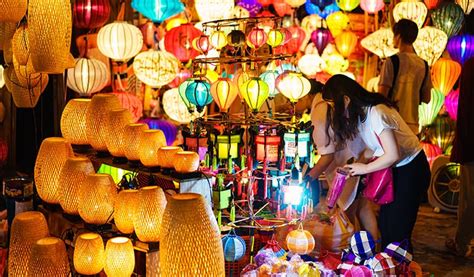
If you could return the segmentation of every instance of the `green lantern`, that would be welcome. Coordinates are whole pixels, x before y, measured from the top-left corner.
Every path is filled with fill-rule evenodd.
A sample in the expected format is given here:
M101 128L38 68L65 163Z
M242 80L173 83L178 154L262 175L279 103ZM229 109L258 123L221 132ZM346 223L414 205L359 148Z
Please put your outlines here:
M455 35L460 31L464 21L464 12L462 8L457 4L453 3L450 3L446 5L433 11L431 15L432 20L433 24L436 28L440 29L446 33L448 37Z
M431 141L442 149L444 153L448 152L448 147L453 144L455 133L455 122L445 115L437 116L430 128L429 132Z
M269 96L269 87L261 78L257 77L253 77L242 84L240 87L241 96L243 97L247 104L252 110L253 113L257 113L260 109L263 104Z
M431 124L434 120L438 114L444 102L444 94L432 88L431 93L431 101L427 104L422 102L420 106L419 104L419 125L422 126L426 126Z

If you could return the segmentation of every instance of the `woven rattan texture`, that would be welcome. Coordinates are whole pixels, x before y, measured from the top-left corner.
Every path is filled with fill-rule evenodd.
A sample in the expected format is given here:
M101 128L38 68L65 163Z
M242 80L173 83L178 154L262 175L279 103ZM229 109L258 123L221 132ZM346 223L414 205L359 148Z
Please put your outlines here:
M121 108L109 111L106 118L106 123L104 127L106 132L105 140L108 151L115 157L125 157L124 151L126 147L128 147L125 143L124 138L125 126L133 122L132 116L129 110Z
M66 105L63 111L60 124L61 132L64 138L68 140L71 144L82 145L87 145L88 143L86 131L86 115L88 107L91 101L90 99L71 99Z
M107 134L105 128L106 120L108 112L114 109L118 109L121 107L119 101L115 95L109 94L97 94L92 97L92 99L88 109L86 113L86 131L87 139L89 143L95 150L100 151L107 151L107 147L105 141Z
M79 273L85 275L92 275L97 274L103 269L105 262L105 253L104 244L102 238L99 234L93 233L85 233L78 236L75 242L73 257L73 261L75 270Z
M29 276L42 277L68 277L70 271L68 258L65 245L61 239L53 237L47 237L39 240L32 246L31 255L28 262L28 271Z
M160 229L163 215L167 202L165 195L161 187L153 186L148 186L150 187L145 187L139 190L138 197L138 203L135 216L134 217L134 222L135 232L140 241L147 242L155 242L160 240Z
M114 221L116 226L119 231L125 234L130 234L134 232L134 218L136 214L135 210L139 204L138 201L138 190L122 190L118 195L115 203L114 216Z
M124 150L125 157L129 160L133 160L136 161L140 160L139 153L139 145L141 136L143 131L149 129L148 124L138 123L129 124L125 127L123 140L127 146Z
M113 218L114 205L117 193L115 184L111 176L107 174L89 174L81 188L79 210L79 214L84 221L91 224L101 225L106 223Z

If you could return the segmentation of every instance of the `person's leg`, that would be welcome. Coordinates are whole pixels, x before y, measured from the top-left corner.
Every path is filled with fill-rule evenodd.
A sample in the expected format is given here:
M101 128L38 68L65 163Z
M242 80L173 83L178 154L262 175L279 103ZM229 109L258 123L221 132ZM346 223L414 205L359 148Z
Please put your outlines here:
M460 252L465 253L470 242L474 237L474 163L468 163L461 166L460 189L458 212L458 222L455 240Z
M376 210L375 204L363 197L360 197L359 202L357 215L361 225L361 229L363 229L369 232L373 236L374 240L378 240L379 238L379 233L376 215Z

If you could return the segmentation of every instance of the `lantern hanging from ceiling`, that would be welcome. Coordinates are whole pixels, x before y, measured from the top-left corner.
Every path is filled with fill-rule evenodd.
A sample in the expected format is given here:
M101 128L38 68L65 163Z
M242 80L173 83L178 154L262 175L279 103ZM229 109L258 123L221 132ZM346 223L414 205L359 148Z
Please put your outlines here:
M126 22L117 21L106 25L100 29L97 38L97 46L101 53L115 61L126 61L139 53L143 45L143 36L139 28Z
M298 61L298 67L302 73L309 77L313 78L315 77L317 73L321 72L324 68L325 67L324 60L317 54L304 54Z
M474 7L474 2L473 2L470 0L456 0L455 2L461 7L466 15L470 14L470 13Z
M274 47L278 46L282 44L284 40L284 34L279 30L270 30L268 33L268 38L266 42L266 43L272 47Z
M455 127L456 129L455 123L450 117L445 115L441 115L436 117L429 129L429 136L431 140L434 144L438 146L442 149L443 153L446 153L449 147L451 147L453 143L455 135Z
M277 135L270 135L263 134L256 136L255 140L256 148L256 159L259 161L277 162L279 159L279 148L281 140L281 137Z
M132 275L135 265L135 257L134 250L132 242L128 238L124 237L115 237L108 240L106 245L105 254L105 261L104 272L109 276L118 276L123 277Z
M240 0L237 2L237 6L241 7L248 11L250 17L254 17L258 14L262 7L262 5L256 0Z
M106 65L101 61L94 59L84 58L76 59L75 66L67 70L67 86L82 96L88 96L103 89L108 82L110 73L109 72Z
M194 76L197 77L198 77L207 81L211 84L215 82L219 78L219 74L215 71L209 67L207 68L199 68L198 70L194 72Z
M445 97L443 93L438 91L437 90L433 88L431 91L431 99L429 103L421 103L418 108L419 112L419 125L422 126L427 126L431 124L438 114L444 102Z
M160 130L145 130L140 134L139 145L139 157L142 164L147 167L155 167L159 166L158 158L157 156L157 152L159 148L167 145L166 140L164 133Z
M454 3L448 3L442 7L438 8L431 13L431 17L433 24L436 28L440 29L446 33L448 37L455 35L460 31L464 21L464 13L461 7Z
M82 29L94 29L102 26L108 21L110 14L111 10L110 1L106 0L75 0L73 6L73 11L74 27Z
M257 77L257 72L253 70L244 70L240 69L238 70L237 70L233 77L233 82L235 83L239 90L239 95L242 96L242 92L240 90L241 85L249 80L253 77Z
M228 234L221 238L224 252L225 261L230 262L235 262L241 260L246 253L246 244L245 242L240 236L236 235L234 229L232 229L232 231Z
M263 7L267 7L274 2L272 1L274 0L257 0Z
M221 50L223 48L227 45L227 37L224 31L215 31L211 34L210 38L210 42L213 47L217 50Z
M378 56L379 58L384 59L391 56L396 54L399 51L393 47L393 40L394 36L393 31L389 28L381 28L374 32L363 38L360 42L361 46L365 49Z
M446 96L445 101L445 107L447 112L451 119L456 120L457 120L457 116L459 97L459 88L455 90L453 90Z
M306 40L306 32L300 27L296 26L292 26L287 29L289 30L291 34L291 38L285 45L288 54L295 54L299 51L303 44Z
M274 70L268 70L266 71L260 75L261 80L262 80L268 85L269 91L269 96L267 96L271 99L273 99L279 92L276 88L276 80L279 74Z
M179 87L179 85L192 76L192 72L189 69L181 68L179 72L177 74L175 78L172 82L167 85L171 87L171 88L175 88Z
M455 61L444 58L439 59L433 66L431 70L431 77L434 88L446 95L450 92L457 80L460 75L461 71L461 65Z
M434 144L427 142L422 141L420 143L426 155L428 161L430 165L431 166L436 158L441 155L443 151L442 150L440 147Z
M313 4L311 0L307 0L305 4L305 8L306 12L310 15L316 15L324 19L325 19L331 14L336 12L340 10L336 3L334 2L322 8L317 5ZM321 25L319 27L323 25L321 23Z
M155 242L161 240L160 234L160 230L163 215L167 202L165 195L161 187L155 186L148 186L140 189L138 193L138 200L136 208L136 212L134 218L134 224L135 232L139 240L145 242Z
M316 30L311 33L311 41L313 42L317 49L320 56L323 52L323 51L332 38L331 33L328 29L321 28Z
M236 85L228 78L220 78L212 84L211 89L211 94L214 100L222 112L226 112L230 107L236 98L238 94L238 89Z
M247 81L240 86L240 92L242 97L243 97L247 104L252 110L252 112L257 113L269 95L269 87L261 78L257 77L252 77Z
M297 230L293 230L287 234L286 241L288 249L294 253L300 254L308 254L313 250L315 246L315 242L314 238L311 233L303 229L302 223L300 224Z
M334 0L310 0L311 3L318 6L321 9L323 9L328 6L334 3Z
M401 2L395 5L393 12L393 16L396 22L403 18L408 19L416 23L419 29L421 29L425 21L427 13L427 8L423 2L411 1L407 1L405 2Z
M137 55L134 60L133 65L134 72L138 79L151 87L158 88L167 84L173 81L177 74L179 70L179 62L174 55L164 51L154 50L148 50Z
M325 62L326 66L324 70L328 73L332 75L339 74L346 71L348 69L349 65L349 61L343 57L343 56L338 53L327 54L323 54L322 57Z
M463 65L465 61L467 61L470 57L474 56L474 35L466 34L457 35L450 38L447 45L447 49L449 53L451 58Z
M186 62L197 57L200 53L194 49L192 43L194 39L199 37L203 35L201 31L192 25L193 24L187 23L174 28L168 31L164 37L165 50L173 54L182 62Z
M311 88L311 85L308 79L307 79L300 73L287 71L279 76L276 81L276 86L279 91L293 103L295 103L307 94L308 94Z
M285 2L291 6L293 8L297 8L302 5L307 1L305 0L285 0Z
M205 55L213 48L212 43L211 45L209 36L203 34L203 35L200 36L195 38L192 43L194 48L200 52L201 53Z
M349 31L342 31L335 39L335 44L339 53L344 57L347 59L354 50L357 44L357 37L353 32Z
M81 188L79 204L79 214L84 221L90 224L103 225L113 218L114 205L117 193L114 181L109 174L94 173L87 176Z
M121 108L108 111L106 118L105 125L101 127L104 128L106 133L105 140L106 145L109 152L112 156L117 157L125 157L124 151L127 146L124 140L124 136L125 126L133 122L132 115L128 109Z
M253 48L259 48L265 44L268 38L268 37L264 30L260 28L256 27L255 27L248 33L247 38L248 42L250 42L251 43L249 45Z
M212 102L212 97L210 93L210 89L211 85L206 81L201 79L197 79L188 84L185 92L187 100L192 104L195 105L198 112L202 112L204 107Z
M233 47L241 47L246 45L246 37L244 33L240 30L232 30L227 36L227 44Z
M73 262L75 270L80 274L87 275L93 275L97 274L102 271L105 263L105 255L104 244L102 238L99 234L95 233L84 233L79 235L76 239L74 246Z
M234 7L234 0L194 0L194 6L196 10L199 17L200 21L205 22L223 19L228 17L232 11Z
M191 103L189 101L186 96L186 90L189 84L198 79L196 78L189 78L183 82L178 88L178 92L180 97L182 100L182 101L186 106L190 114L195 108L195 106Z
M336 2L340 9L344 11L349 12L353 10L360 4L360 0L336 0Z
M165 91L162 98L163 108L166 114L173 120L178 122L182 124L187 124L196 117L200 117L204 115L205 110L204 108L202 113L198 113L194 111L194 106L189 103L192 108L191 113L184 102L180 94L179 89L174 88L169 90ZM184 93L183 97L187 100ZM185 88L182 92L185 93Z
M283 16L291 14L292 10L291 6L287 4L284 0L274 0L273 2L273 6L278 16L283 17Z
M132 8L136 10L154 22L160 23L173 16L184 11L184 7L183 3L179 0L133 0L131 4Z
M434 9L436 8L439 2L439 0L424 0L425 5L426 5L429 10Z
M63 137L67 140L72 144L81 145L87 145L88 143L86 132L86 113L89 105L91 101L90 99L71 99L66 105L61 116L60 128L62 133Z
M327 28L327 24L326 23L320 16L316 14L312 14L305 17L303 19L301 23L301 27L309 34L316 30L320 28Z
M349 17L344 13L339 11L339 12L332 13L332 14L327 17L326 21L329 29L333 37L335 37L339 34L344 30L349 27Z
M132 116L133 122L137 122L143 115L143 102L137 96L130 93L124 92L115 92L111 93L114 95L118 98L122 108L127 109L129 110Z
M383 0L361 0L360 3L360 5L362 9L363 10L370 14L374 14L378 12L383 9L385 5Z
M139 143L141 134L144 130L148 130L149 128L147 124L141 123L130 123L132 124L128 124L125 128L124 135L124 140L127 145L124 152L126 158L130 161L137 161L140 159L138 153L139 155Z
M442 54L446 46L448 39L447 35L442 31L434 27L427 26L419 30L418 36L416 40L413 44L414 49L418 56L425 60L431 66L437 61Z

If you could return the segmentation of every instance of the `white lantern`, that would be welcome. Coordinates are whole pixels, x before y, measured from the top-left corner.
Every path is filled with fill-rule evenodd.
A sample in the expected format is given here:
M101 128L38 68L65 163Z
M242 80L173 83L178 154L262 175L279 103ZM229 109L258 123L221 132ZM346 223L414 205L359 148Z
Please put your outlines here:
M142 48L143 44L143 36L139 28L126 22L117 21L106 25L100 29L97 39L97 44L101 53L110 58L117 61L125 61L137 55Z
M298 62L298 67L302 73L310 77L314 77L315 75L323 70L325 66L325 63L323 59L317 54L306 54L302 56Z
M232 11L234 7L234 0L194 0L194 6L199 17L201 21L205 21L204 22L217 20L225 18L228 18Z
M193 114L189 113L188 108L179 95L178 88L174 88L168 90L164 93L162 98L163 108L166 114L173 120L178 122L182 124L188 124L192 120L203 116L206 110L205 106L202 113L194 112Z
M4 87L3 86L5 85L5 82L3 76L4 69L2 65L0 65L0 89Z
M349 61L343 57L343 56L338 53L333 53L327 54L323 53L322 57L326 64L325 71L330 74L333 75L338 74L344 72L348 69L349 65Z
M317 30L319 28L327 28L327 25L324 19L322 19L319 15L315 14L314 14L304 17L301 23L301 27L306 31L308 37L309 36L310 36L312 32Z
M398 49L393 48L393 40L394 36L393 31L389 28L381 28L362 39L360 42L363 48L373 53L382 59L393 55L398 53Z
M176 76L179 71L179 66L180 62L175 56L170 53L164 51L150 50L141 53L136 56L133 63L133 66L135 74L139 80L152 87L158 88L167 84L174 80Z
M418 56L425 60L431 66L438 60L442 54L448 42L448 38L446 34L441 30L434 27L427 26L423 28L419 31L416 41L412 44Z
M305 0L285 0L285 2L293 8L297 8L302 5L307 1Z
M99 91L108 83L109 72L106 65L102 62L98 60L94 59L80 58L75 60L75 66L67 70L67 86L71 89L78 93L82 96L88 96L95 92Z
M474 1L470 0L456 0L455 2L461 7L466 15L470 14L471 11L474 7Z
M422 28L424 22L426 18L427 13L427 9L426 5L422 2L412 1L405 2L401 2L396 5L393 10L393 16L396 23L401 19L408 19L414 22L418 25L418 28Z

